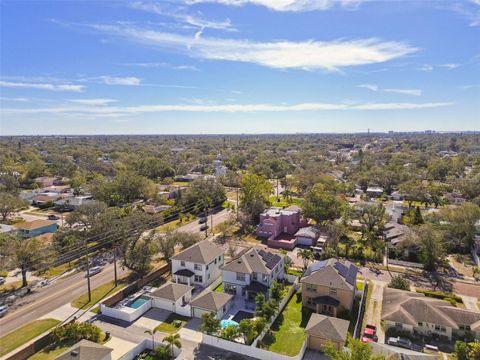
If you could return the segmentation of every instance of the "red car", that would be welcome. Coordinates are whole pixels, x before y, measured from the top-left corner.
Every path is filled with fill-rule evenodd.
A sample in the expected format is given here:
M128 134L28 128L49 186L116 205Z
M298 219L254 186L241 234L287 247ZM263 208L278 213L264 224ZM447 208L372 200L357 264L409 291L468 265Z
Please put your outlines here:
M366 325L364 332L362 336L361 341L365 343L373 342L377 342L378 340L378 338L376 334L377 330L376 326L372 325Z

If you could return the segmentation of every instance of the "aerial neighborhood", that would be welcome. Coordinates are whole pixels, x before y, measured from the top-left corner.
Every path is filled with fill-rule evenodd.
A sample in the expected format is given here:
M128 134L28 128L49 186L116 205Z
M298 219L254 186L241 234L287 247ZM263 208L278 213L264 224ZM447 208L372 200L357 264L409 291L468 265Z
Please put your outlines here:
M273 149L269 137L232 136L219 154L220 139L206 137L193 140L166 136L142 139L146 146L138 149L137 140L112 137L102 145L96 138L3 138L1 161L11 165L0 175L1 255L0 299L1 357L7 359L213 359L246 358L271 360L334 359L346 353L364 352L365 359L478 359L480 335L480 199L478 135L426 134L377 134L321 139L329 151L319 153L308 145L318 137L287 137L281 141L310 155L299 160L295 152L286 152L274 158L249 156L259 145L266 154ZM415 144L426 144L427 163L419 162ZM154 149L163 156L144 155L140 161L136 153ZM120 154L112 151L121 144L127 148ZM238 159L238 140L245 158ZM465 201L450 197L451 193L461 194ZM187 151L195 155L179 159L179 155ZM438 149L456 149L446 154ZM28 150L27 161L21 155Z

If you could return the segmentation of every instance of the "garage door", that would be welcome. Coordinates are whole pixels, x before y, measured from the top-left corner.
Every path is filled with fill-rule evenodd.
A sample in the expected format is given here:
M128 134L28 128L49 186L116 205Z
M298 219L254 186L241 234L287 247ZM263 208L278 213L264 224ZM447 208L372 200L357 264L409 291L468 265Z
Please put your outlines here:
M305 245L310 246L312 245L312 239L311 239L307 237L303 237L299 236L298 238L297 236L297 244L301 245Z
M198 308L193 307L193 317L197 318L201 318L204 313L209 313L209 311Z
M162 309L169 311L174 311L174 304L170 301L162 299L154 299L153 304L154 307Z

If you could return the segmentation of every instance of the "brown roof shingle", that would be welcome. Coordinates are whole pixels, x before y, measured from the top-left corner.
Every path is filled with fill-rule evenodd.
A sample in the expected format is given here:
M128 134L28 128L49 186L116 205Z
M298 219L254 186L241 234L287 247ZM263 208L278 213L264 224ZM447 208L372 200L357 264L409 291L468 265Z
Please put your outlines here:
M214 291L208 291L189 302L191 306L212 311L217 311L230 301L233 297L233 295L225 293L221 293Z
M176 301L182 298L186 294L194 289L192 286L176 283L168 282L152 293L152 296L163 299L166 299L172 301Z
M346 340L349 326L349 321L341 319L327 316L315 313L313 313L310 318L305 328L305 332L311 336L320 337L327 340L344 342Z
M27 222L16 225L17 229L27 230L31 230L40 228L55 224L57 223L55 221L47 220L35 220L33 221Z
M100 360L104 358L111 353L114 349L86 340L82 340L76 344L60 355L54 359L56 360Z

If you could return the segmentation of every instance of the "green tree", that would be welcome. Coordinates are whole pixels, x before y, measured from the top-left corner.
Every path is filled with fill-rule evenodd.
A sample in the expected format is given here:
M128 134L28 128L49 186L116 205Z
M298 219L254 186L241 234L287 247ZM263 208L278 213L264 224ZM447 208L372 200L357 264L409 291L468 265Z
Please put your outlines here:
M180 334L173 334L164 338L163 341L167 342L168 346L170 350L171 358L174 358L174 347L176 347L180 349L182 346L180 338Z
M80 205L74 211L67 215L66 222L70 227L75 228L80 228L85 231L87 231L91 229L97 224L99 215L107 210L107 205L102 202L93 202Z
M297 253L297 256L301 258L303 262L304 270L306 270L310 262L314 260L314 254L312 250L308 249L299 249Z
M388 287L397 289L409 291L410 289L410 283L404 278L400 275L396 275L398 276L393 276L389 284L388 283Z
M251 224L255 224L258 222L260 213L264 211L264 209L270 205L270 201L269 198L273 191L273 186L266 178L249 172L248 174L244 175L240 184L240 209L244 213Z
M447 238L455 245L454 247L462 249L464 251L470 251L474 244L474 238L476 231L476 222L480 220L480 208L478 205L471 203L465 203L457 207L442 209L440 212L439 217L446 222L445 228Z
M27 206L27 203L16 196L10 193L4 192L0 192L0 214L2 218L2 221L4 221L13 213Z
M277 302L281 300L282 297L283 287L278 281L274 280L271 285L269 290L270 292L270 296L273 300Z
M416 235L416 243L419 249L419 256L420 260L424 265L426 270L436 270L441 265L445 264L445 249L442 234L442 232L434 228L434 226L429 224L423 224L415 231Z
M168 346L156 346L154 350L154 360L169 360L171 359L170 350Z
M202 317L201 328L200 326L201 331L206 333L209 334L213 334L217 333L220 328L220 320L218 320L215 316L215 314L209 312L203 314Z
M176 246L178 242L178 238L176 232L170 232L163 236L158 237L158 250L162 255L164 260L168 262L175 252L175 246Z
M156 249L155 246L155 235L151 233L146 236L137 235L126 240L123 245L123 264L129 269L142 276L148 272L151 268L151 261Z
M345 202L342 196L327 190L324 184L314 184L312 189L306 193L302 207L303 215L314 220L319 225L324 225L329 221L337 219L342 213L345 206Z
M155 333L158 331L157 328L155 328L151 330L145 330L144 333L150 335L152 338L152 343L154 346L155 342Z
M234 326L228 326L224 329L221 332L220 336L225 339L231 341L238 337L239 333L238 332L238 328L235 324Z
M250 345L260 333L257 321L253 319L244 319L239 322L238 328L239 334L241 334L244 340L244 344Z
M455 344L455 352L456 360L470 360L469 357L469 348L467 343L462 341L456 341Z
M366 343L361 342L360 340L349 337L347 340L348 351L344 351L343 349L339 350L337 348L333 343L329 342L325 347L325 354L333 360L381 360L385 358L382 356L374 356L372 353L372 349L370 345Z

